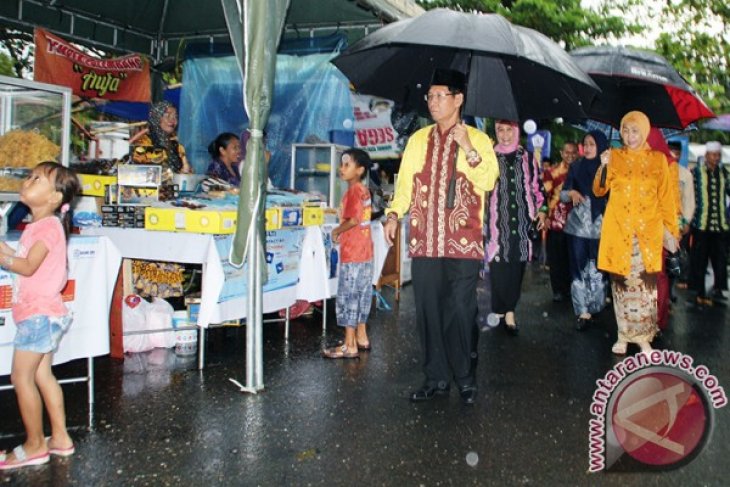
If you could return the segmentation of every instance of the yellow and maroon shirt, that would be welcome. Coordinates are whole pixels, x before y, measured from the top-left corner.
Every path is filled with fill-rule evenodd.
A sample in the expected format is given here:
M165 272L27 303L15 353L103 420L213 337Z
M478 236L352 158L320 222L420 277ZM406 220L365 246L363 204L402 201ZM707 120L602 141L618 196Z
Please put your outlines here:
M498 175L498 168L492 142L486 134L472 127L468 127L468 134L472 144L481 157L481 161L473 167L468 163L464 151L460 150L453 136L453 127L444 133L440 132L434 124L415 132L410 138L402 158L395 194L390 208L387 212L403 218L408 211L409 233L408 242L409 254L414 257L482 259L484 255L482 228L485 193L493 188ZM454 151L458 151L456 167L456 193L454 208L447 208L447 194L453 168Z

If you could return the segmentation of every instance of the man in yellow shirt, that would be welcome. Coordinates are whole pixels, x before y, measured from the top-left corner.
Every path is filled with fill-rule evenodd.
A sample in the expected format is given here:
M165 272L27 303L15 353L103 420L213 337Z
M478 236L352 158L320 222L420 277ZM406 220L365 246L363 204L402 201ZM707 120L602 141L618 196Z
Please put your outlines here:
M410 225L408 246L412 261L412 277L425 380L422 386L411 394L410 400L414 402L426 401L437 395L447 395L452 377L465 404L474 404L477 392L475 373L478 337L476 287L484 255L482 228L485 193L493 188L498 174L497 164L492 142L486 134L461 122L460 112L465 100L466 76L458 71L436 69L426 99L431 116L436 123L419 130L410 137L402 158L397 185L385 226L386 239L390 242L394 239L399 219L408 216Z

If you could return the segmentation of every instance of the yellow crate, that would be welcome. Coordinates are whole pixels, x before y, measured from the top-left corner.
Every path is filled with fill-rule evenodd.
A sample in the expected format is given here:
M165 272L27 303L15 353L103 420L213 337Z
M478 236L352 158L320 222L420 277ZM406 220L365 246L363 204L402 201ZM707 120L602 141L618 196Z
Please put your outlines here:
M188 210L181 208L169 208L147 207L145 210L145 229L149 230L166 231L184 231L186 223L185 215Z
M282 226L282 221L281 208L277 207L274 207L265 209L265 230L268 231L279 230Z
M303 209L303 217L302 215L303 226L318 226L327 223L337 223L337 210L332 208L320 207L313 207L305 206Z
M185 215L185 232L219 234L231 234L235 232L237 217L237 211L233 210L220 211L214 210L188 210Z
M115 176L98 175L82 174L78 174L81 185L81 195L102 197L105 196L105 186L117 184L117 177Z
M324 224L324 208L320 207L312 207L305 206L303 209L303 215L302 219L303 223L303 226L318 226Z

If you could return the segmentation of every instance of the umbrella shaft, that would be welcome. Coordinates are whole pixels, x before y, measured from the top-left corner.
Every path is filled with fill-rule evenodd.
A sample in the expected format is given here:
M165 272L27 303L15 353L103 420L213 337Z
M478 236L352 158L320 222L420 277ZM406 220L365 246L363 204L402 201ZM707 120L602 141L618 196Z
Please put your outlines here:
M455 193L456 181L455 174L452 174L451 178L450 178L448 187L446 207L450 209L453 209L455 205Z

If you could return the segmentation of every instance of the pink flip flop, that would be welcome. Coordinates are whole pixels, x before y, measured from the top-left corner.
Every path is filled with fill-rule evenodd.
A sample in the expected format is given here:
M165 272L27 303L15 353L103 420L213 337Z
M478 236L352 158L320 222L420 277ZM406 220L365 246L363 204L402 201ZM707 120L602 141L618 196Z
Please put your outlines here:
M75 452L75 446L73 443L70 447L64 448L49 448L48 450L50 454L62 457L67 457L73 455ZM46 437L45 439L47 444L51 437Z
M7 463L7 455L3 453L0 457L0 471L9 470L20 468L27 466L40 465L48 463L50 459L50 455L48 451L28 458L22 444L13 449L16 461L13 463Z

